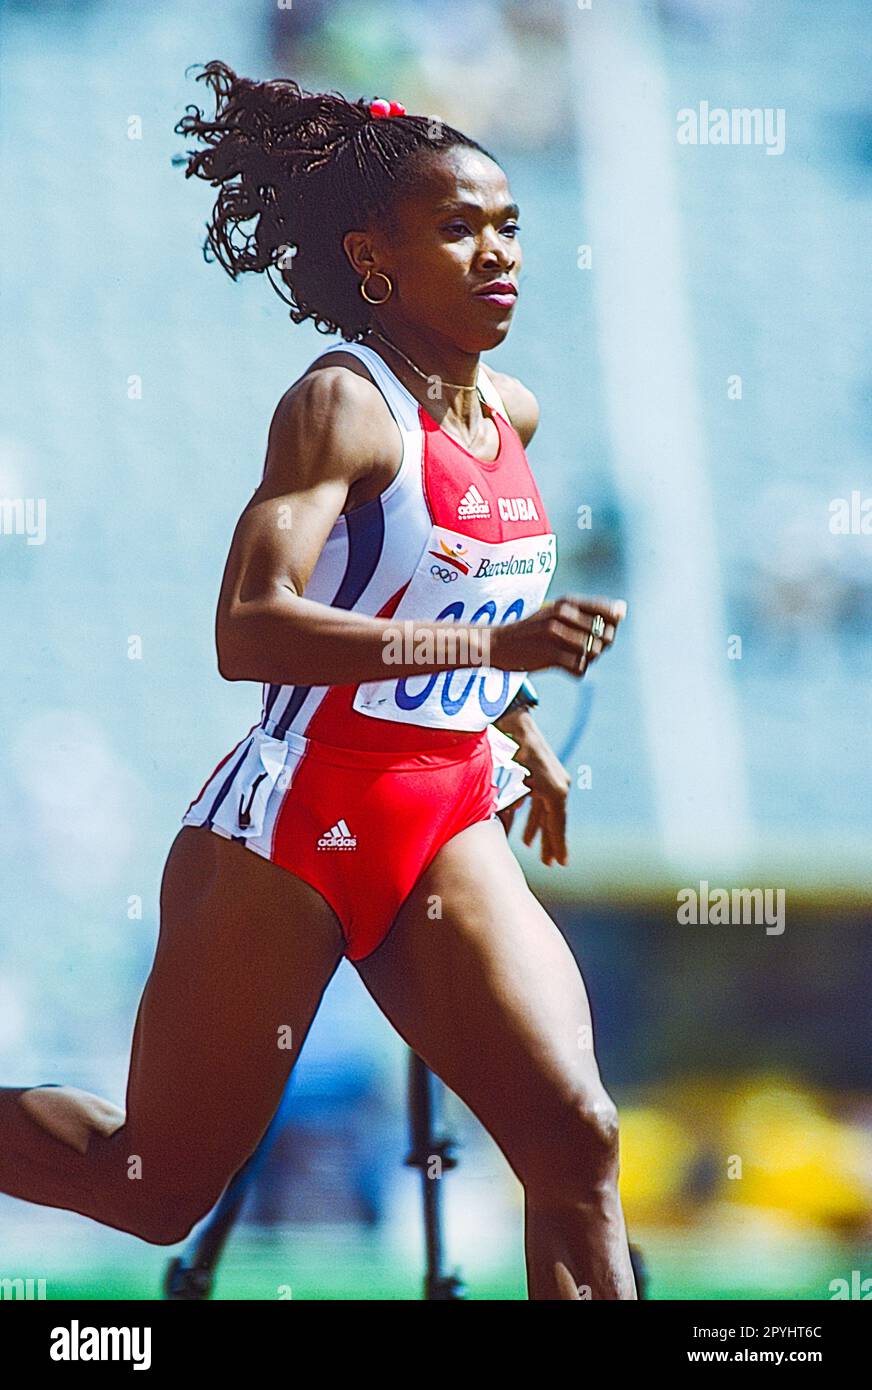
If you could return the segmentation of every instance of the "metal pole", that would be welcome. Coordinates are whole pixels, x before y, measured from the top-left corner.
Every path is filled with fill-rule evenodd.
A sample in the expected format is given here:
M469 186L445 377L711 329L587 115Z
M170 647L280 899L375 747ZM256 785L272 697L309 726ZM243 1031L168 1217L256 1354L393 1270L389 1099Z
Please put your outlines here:
M411 1148L404 1164L421 1169L426 1251L425 1300L433 1301L463 1300L466 1296L466 1289L457 1272L450 1274L445 1271L441 1203L441 1178L445 1172L456 1166L456 1145L448 1136L436 1137L435 1130L436 1090L438 1082L424 1062L413 1051L410 1055L408 1087Z

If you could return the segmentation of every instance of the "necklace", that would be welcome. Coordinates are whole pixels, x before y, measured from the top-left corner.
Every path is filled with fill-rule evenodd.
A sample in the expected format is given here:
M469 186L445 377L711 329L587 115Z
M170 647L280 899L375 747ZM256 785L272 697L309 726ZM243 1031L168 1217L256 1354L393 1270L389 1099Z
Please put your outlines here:
M390 340L378 330L371 329L370 333L379 338L399 354L414 371L425 381L431 379L417 365ZM471 386L452 383L443 381L442 384L452 388L467 391L476 391L482 404L487 405L487 402L478 384Z

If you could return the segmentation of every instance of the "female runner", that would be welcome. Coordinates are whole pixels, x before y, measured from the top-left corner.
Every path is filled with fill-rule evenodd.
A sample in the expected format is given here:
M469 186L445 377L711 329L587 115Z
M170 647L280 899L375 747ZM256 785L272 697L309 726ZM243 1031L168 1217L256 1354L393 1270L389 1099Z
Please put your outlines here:
M280 266L295 323L309 318L348 344L321 354L280 400L271 423L263 478L235 527L215 622L219 670L226 679L264 683L263 715L192 802L163 869L157 954L137 1010L125 1110L76 1088L52 1085L0 1089L0 1191L38 1203L69 1209L162 1246L180 1241L209 1210L267 1129L328 982L345 954L399 1034L482 1120L525 1189L527 1289L531 1299L636 1298L618 1186L618 1123L589 1041L591 1018L584 983L561 933L529 889L504 832L519 795L533 796L525 841L540 835L542 861L566 863L564 816L569 779L517 695L524 673L558 667L578 678L613 640L624 604L572 596L543 604L557 552L524 450L538 422L536 398L514 378L482 369L478 356L502 343L510 328L521 266L516 209L502 168L479 144L434 117L407 115L398 103L308 94L292 81L248 82L217 62L202 72L216 99L213 119L191 106L177 129L203 142L186 169L219 189L207 241L230 275Z

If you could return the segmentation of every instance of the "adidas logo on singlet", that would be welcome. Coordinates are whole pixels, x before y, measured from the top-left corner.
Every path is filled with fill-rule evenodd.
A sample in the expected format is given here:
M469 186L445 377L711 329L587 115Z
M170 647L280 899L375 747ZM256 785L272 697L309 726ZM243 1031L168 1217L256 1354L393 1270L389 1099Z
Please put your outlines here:
M466 492L458 505L457 514L459 518L472 517L480 517L485 518L490 516L490 506L488 501L484 499L477 487L473 483Z
M348 850L357 848L357 839L352 834L344 819L340 819L334 826L323 834L317 842L317 849L331 849Z

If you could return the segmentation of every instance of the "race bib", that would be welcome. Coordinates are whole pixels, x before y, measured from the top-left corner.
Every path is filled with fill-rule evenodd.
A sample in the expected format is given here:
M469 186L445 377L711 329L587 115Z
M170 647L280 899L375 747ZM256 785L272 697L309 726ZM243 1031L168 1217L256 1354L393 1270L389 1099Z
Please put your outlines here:
M414 660L422 650L415 651L413 623L427 621L495 625L517 621L537 611L544 601L556 564L556 537L551 533L492 544L434 524L422 557L391 621L398 634L393 650L396 663ZM361 713L390 721L464 731L481 731L502 714L518 690L526 672L508 672L484 666L470 666L429 674L360 684L352 708ZM432 655L441 660L438 635ZM387 670L393 648L385 647Z

